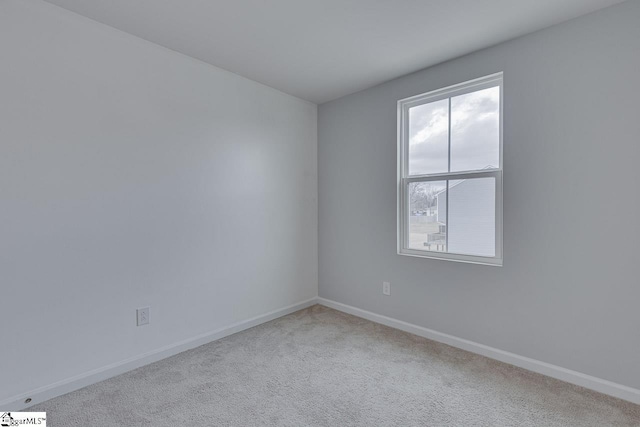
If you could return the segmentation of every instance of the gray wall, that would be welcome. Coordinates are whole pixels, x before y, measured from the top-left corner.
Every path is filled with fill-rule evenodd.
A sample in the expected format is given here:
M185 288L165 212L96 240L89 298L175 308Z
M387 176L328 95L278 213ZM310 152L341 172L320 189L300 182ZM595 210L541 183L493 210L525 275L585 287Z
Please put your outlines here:
M73 14L46 3L32 0L1 0L0 5L0 313L0 400L185 341L203 334L317 296L317 106ZM135 308L151 305L151 325L136 328Z
M440 65L319 106L319 296L501 349L634 387L639 388L640 320L640 255L639 250L640 166L640 1L634 0ZM504 70L504 268L398 256L396 252L396 100L493 73ZM611 206L613 213L605 219L594 210L611 191L617 195ZM385 298L380 290L383 279L392 282L392 295Z

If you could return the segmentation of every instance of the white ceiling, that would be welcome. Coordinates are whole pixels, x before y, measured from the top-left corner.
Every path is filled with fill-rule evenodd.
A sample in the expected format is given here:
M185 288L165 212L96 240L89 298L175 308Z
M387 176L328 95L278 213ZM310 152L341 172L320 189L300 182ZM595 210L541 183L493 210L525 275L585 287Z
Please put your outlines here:
M620 0L189 0L46 0L52 3L111 26L304 99L317 103L322 103L394 78L623 1Z

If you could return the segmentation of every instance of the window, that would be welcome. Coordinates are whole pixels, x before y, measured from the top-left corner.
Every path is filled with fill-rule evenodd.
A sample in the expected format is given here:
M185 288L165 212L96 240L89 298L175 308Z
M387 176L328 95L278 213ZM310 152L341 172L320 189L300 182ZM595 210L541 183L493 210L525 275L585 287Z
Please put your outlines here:
M493 75L398 101L398 254L494 265L502 265L502 111L503 81L502 72Z

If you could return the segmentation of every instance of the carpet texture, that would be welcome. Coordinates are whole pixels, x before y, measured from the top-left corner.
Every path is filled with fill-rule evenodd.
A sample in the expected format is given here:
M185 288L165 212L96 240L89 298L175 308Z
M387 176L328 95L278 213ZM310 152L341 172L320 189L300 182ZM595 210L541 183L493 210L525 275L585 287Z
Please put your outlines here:
M640 426L640 406L632 404L480 356L320 306L309 308L32 407L31 411L47 411L47 424L54 427L71 426L178 426L187 425L218 426L448 426Z

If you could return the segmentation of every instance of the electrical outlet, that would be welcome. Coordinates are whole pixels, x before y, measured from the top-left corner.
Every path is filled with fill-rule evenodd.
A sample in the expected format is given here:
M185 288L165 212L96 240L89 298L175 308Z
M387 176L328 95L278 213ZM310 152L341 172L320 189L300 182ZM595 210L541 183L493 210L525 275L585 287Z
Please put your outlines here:
M383 282L383 294L389 296L390 294L390 282Z
M150 307L145 307L143 308L139 308L136 310L137 314L137 326L140 326L149 324L150 319L149 318L149 313Z

